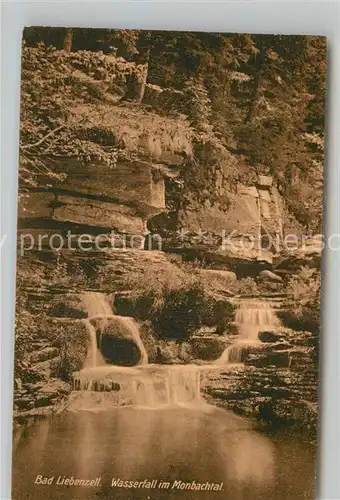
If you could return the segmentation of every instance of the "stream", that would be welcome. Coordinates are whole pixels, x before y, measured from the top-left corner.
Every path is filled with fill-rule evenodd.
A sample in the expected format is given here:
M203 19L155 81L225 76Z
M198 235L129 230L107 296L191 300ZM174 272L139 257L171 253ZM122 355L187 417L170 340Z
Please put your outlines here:
M89 353L83 369L74 374L73 388L65 411L16 430L14 434L13 500L69 500L74 499L161 500L166 499L197 500L312 500L315 496L315 447L295 437L265 435L246 419L206 403L201 395L200 385L204 370L221 370L223 364L230 362L230 347L215 364L209 366L148 364L144 354L137 366L118 366L106 363L100 352L101 339L88 321ZM256 342L256 333L262 325L275 326L275 317L270 309L264 308L248 310L242 307L236 316L240 326L240 341ZM138 328L132 319L116 316L116 321L128 328L136 343L141 343ZM105 321L112 316L107 306L98 304L93 309L93 318L100 318ZM252 328L245 328L248 322Z
M315 455L314 447L295 438L278 437L267 437L253 429L246 420L226 411L207 405L199 408L176 407L153 410L130 407L115 408L108 411L91 411L65 412L48 419L38 421L28 428L21 428L15 438L13 477L13 500L55 500L88 499L161 500L170 498L182 500L200 499L249 500L314 500ZM111 487L113 478L133 481L156 480L171 483L168 489L138 489ZM222 491L194 491L171 489L174 481L206 483L223 483ZM93 487L68 486L55 484L59 476L90 479L101 478L100 485ZM38 475L50 478L54 476L54 484L34 484Z

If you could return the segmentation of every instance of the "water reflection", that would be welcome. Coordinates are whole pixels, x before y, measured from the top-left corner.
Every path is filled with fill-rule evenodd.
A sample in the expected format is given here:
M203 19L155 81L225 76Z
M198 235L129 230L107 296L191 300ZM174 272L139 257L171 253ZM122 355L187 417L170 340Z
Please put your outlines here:
M133 500L157 499L202 500L210 499L237 500L293 500L313 498L314 476L313 471L314 457L311 449L298 443L270 439L252 430L247 421L220 409L209 407L205 410L199 409L174 408L154 411L130 408L118 408L109 412L91 412L65 413L51 419L38 422L21 434L14 455L13 480L13 500L67 499L84 498L91 500L102 498ZM175 480L204 482L224 483L223 491L197 491L130 489L110 488L112 477L138 481L149 479L162 479L171 483ZM37 474L45 476L69 476L91 479L99 475L102 479L100 487L92 488L33 484Z

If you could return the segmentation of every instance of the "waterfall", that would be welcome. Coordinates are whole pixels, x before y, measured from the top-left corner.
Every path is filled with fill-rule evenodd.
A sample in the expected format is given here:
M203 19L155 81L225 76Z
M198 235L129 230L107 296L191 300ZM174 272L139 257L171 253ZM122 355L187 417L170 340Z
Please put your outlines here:
M238 329L239 334L236 342L225 349L221 356L217 361L217 364L223 365L242 362L245 353L249 352L252 346L261 344L258 338L259 332L277 329L281 324L271 306L268 302L261 300L247 300L240 303L235 316L235 323Z
M139 376L133 380L133 404L141 406L157 408L167 406L195 403L200 402L200 375L198 367L191 365L184 366L172 365L174 366L149 365L149 369L139 370Z
M74 374L73 381L73 399L71 403L71 409L109 409L113 406L125 406L130 405L152 409L156 409L181 405L189 406L203 404L200 397L200 371L198 366L192 365L181 366L177 365L142 365L134 367L122 367L106 365L87 369Z
M86 292L82 294L82 300L84 307L88 314L88 318L93 318L102 315L113 315L112 309L106 296L103 294L95 292ZM89 319L84 320L89 335L90 343L88 351L88 355L84 367L94 367L104 365L105 361L98 347L97 336L96 329Z
M95 292L86 292L82 294L82 301L85 308L88 314L88 318L103 315L113 315L113 312L108 300L107 296L101 293Z
M105 365L105 361L98 347L97 342L97 333L95 328L89 320L84 320L89 335L90 341L87 358L85 362L84 368L101 366Z
M131 405L148 408L158 408L181 405L203 404L200 398L200 368L195 365L158 365L148 364L148 356L141 338L138 325L133 318L114 315L106 297L100 294L90 293L84 295L84 303L89 315L85 322L89 336L89 344L88 355L83 367L80 371L73 374L73 391L70 398L69 410L88 409L109 409L113 406L122 406ZM116 333L118 339L126 338L139 348L140 356L139 364L135 366L119 366L108 363L102 353L102 338L108 326Z
M193 365L179 366L174 365L169 367L157 365L150 365L150 369L144 371L144 375L138 380L134 381L134 389L135 403L142 406L156 407L192 403L196 403L200 401L200 373L198 367Z
M90 368L106 365L106 362L101 351L102 336L109 324L118 331L118 335L122 335L122 330L133 341L138 348L141 355L140 364L144 364L148 362L147 352L141 339L138 325L133 318L114 315L107 296L100 293L92 292L87 292L82 294L82 302L88 314L88 318L84 320L89 336L90 343L89 344L88 355L83 369Z
M259 300L250 300L246 301L243 300L236 311L235 320L240 336L243 340L254 341L258 341L258 333L265 330L279 328L280 323L274 311L268 302Z

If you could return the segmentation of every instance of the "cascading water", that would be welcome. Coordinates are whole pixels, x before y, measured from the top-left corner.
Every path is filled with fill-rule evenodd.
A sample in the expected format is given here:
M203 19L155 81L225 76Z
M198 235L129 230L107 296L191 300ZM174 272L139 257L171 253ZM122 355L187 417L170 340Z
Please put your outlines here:
M121 336L121 332L124 332L129 339L134 342L140 353L140 357L139 364L147 364L148 358L144 345L140 337L139 327L133 318L113 315L112 312L108 315L97 315L85 320L84 320L89 334L90 344L87 359L84 368L92 367L93 368L107 364L101 352L103 335L107 327L110 326L118 331L118 337Z
M199 405L203 404L200 397L200 371L198 366L192 365L177 366L155 365L150 364L133 367L124 367L109 365L86 369L74 374L73 383L73 393L70 404L70 410L85 409L109 409L114 406L125 406L130 405L153 409L179 405Z
M89 367L93 368L99 366L105 365L105 361L100 351L97 346L97 334L95 328L89 320L85 320L86 327L89 334L90 342L88 351L88 355L85 363L84 368L89 368Z
M225 349L221 356L217 361L217 364L222 365L237 363L242 363L244 351L259 343L258 334L262 331L266 331L276 329L281 325L270 303L263 300L248 300L241 302L236 312L235 319L235 323L238 329L239 335L237 341Z
M240 338L251 341L258 341L258 333L265 330L279 327L280 323L269 302L258 300L249 300L242 302L236 312L235 321L239 331Z
M113 315L112 309L106 296L102 294L94 292L87 292L82 294L82 302L88 314L88 318L93 318L102 315L109 316ZM97 334L95 328L89 319L84 320L89 335L90 343L87 357L84 368L100 366L105 364L105 361L97 345Z
M71 410L86 409L108 409L113 406L122 406L131 405L148 408L159 408L176 405L183 405L202 404L200 396L200 371L197 365L172 366L148 364L148 359L146 351L140 336L138 325L133 318L113 315L112 310L107 299L99 294L91 293L84 298L84 303L90 317L85 321L89 335L89 346L88 355L82 370L73 374L73 393L71 394L69 408ZM109 324L118 330L123 330L139 349L140 358L138 366L119 366L108 363L101 351L102 338L106 328Z
M133 396L134 404L142 406L155 407L195 403L200 402L200 374L198 369L195 365L177 366L175 365L171 366L149 365L148 369L144 369L139 370L139 376L134 380L133 389Z

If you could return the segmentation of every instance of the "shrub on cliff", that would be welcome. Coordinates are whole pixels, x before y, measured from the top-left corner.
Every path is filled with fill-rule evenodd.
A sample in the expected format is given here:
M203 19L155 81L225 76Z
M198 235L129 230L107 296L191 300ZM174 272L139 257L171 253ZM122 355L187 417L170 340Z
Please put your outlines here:
M246 277L239 280L233 284L233 290L235 294L240 295L249 295L256 296L260 295L259 287L254 279L250 277Z
M36 318L26 310L26 298L22 292L18 281L17 290L16 306L15 327L15 352L14 365L15 377L23 378L24 379L28 378L31 370L31 364L28 355L28 350L33 340L34 332L36 325Z
M67 382L72 381L72 373L80 370L83 366L86 358L88 341L88 334L85 323L80 320L75 320L71 319L60 321L52 318L47 321L46 326L55 339L55 344L59 350L59 356L53 366L53 375Z
M218 295L210 294L205 295L205 306L202 312L202 321L204 325L211 326L216 326L215 334L236 334L237 332L236 328L234 324L234 315L236 307L230 302L224 299L220 299Z
M193 270L184 270L174 268L170 271L156 274L152 268L145 271L143 275L139 273L128 276L126 286L132 291L131 302L128 313L144 320L150 320L154 330L161 337L165 338L184 339L189 337L191 333L201 326L207 314L213 312L215 303L207 287ZM219 311L214 324L225 320L225 316Z
M302 268L298 274L292 277L288 283L287 288L288 297L287 310L281 314L281 318L288 327L298 330L306 330L318 335L320 327L320 308L321 278L320 273L317 269Z
M152 319L153 324L156 330L162 337L169 338L182 339L186 338L201 325L202 321L201 313L205 305L205 297L204 292L198 283L194 282L185 287L166 291L163 297L163 301L162 306L158 308L153 312Z
M36 334L39 328L39 318L31 313L27 308L28 294L27 290L28 282L31 286L40 287L43 281L43 275L36 267L26 267L19 261L17 266L16 285L15 323L15 338L14 349L15 353L14 362L14 367L15 377L30 380L34 376L31 365L29 353ZM40 312L44 316L44 309Z

